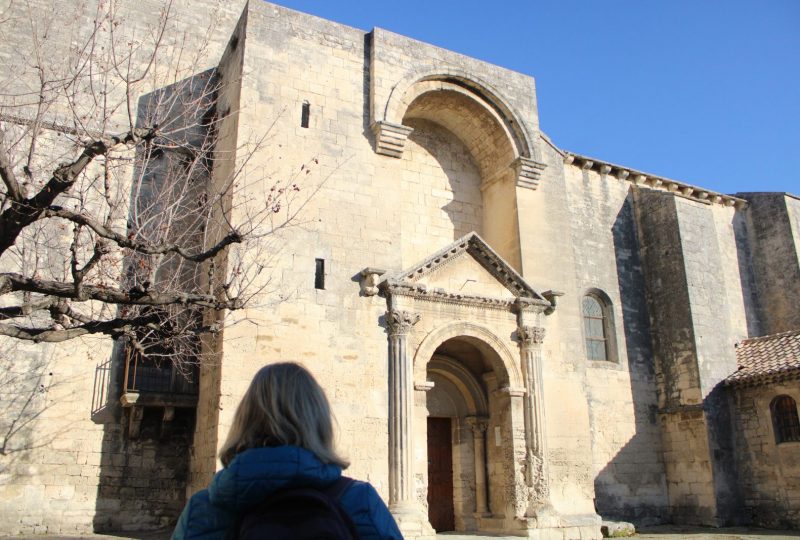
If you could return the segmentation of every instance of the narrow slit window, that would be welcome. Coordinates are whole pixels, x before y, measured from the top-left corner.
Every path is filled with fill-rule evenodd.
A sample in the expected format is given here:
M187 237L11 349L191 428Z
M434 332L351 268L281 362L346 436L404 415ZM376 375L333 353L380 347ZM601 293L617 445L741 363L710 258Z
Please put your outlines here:
M304 101L302 105L301 114L301 128L309 128L310 112L310 102Z
M315 288L322 290L325 288L325 263L324 259L317 258L315 261Z

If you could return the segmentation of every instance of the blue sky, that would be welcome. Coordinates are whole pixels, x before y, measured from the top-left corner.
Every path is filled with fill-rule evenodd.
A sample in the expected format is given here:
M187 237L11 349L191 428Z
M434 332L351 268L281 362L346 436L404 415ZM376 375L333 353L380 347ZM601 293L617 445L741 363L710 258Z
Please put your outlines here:
M281 5L367 30L377 26L533 76L537 82L541 129L561 148L726 193L746 191L785 191L800 194L800 0L622 0L540 1L414 0L393 1L277 0Z

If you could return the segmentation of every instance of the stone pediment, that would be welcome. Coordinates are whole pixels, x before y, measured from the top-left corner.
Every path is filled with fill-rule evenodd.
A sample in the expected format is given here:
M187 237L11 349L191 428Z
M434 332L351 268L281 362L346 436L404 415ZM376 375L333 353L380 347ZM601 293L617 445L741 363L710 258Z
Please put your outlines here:
M532 287L476 233L472 232L461 238L412 267L383 281L380 288L391 294L403 294L464 303L480 303L505 307L520 301L549 308L552 304Z

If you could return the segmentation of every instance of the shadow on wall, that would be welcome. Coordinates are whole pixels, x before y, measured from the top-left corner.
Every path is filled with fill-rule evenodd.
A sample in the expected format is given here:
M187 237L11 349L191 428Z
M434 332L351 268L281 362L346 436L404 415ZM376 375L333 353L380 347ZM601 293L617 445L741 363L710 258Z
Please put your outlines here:
M737 260L740 280L742 285L748 336L752 337L764 335L760 321L764 320L763 313L763 308L760 304L752 261L753 255L751 241L748 234L747 217L746 212L739 211L734 214L733 221L733 227L736 245Z
M163 529L173 526L185 503L185 492L189 469L189 456L194 428L194 409L177 409L168 431L163 426L163 409L154 407L144 409L139 436L134 439L128 435L130 422L127 410L118 412L119 422L105 422L98 483L98 494L93 526L95 532L109 532L131 530L141 531Z
M177 409L173 418L168 424L164 423L164 409L160 407L145 407L143 411L138 434L130 435L131 409L120 405L120 397L124 389L124 347L116 343L110 360L98 367L98 377L108 382L99 392L110 398L99 407L100 414L93 414L93 420L103 424L103 436L101 445L96 508L93 524L94 532L144 531L162 529L173 526L184 505L189 469L189 459L194 429L194 409ZM96 399L101 381L95 380Z
M605 518L626 520L638 525L650 525L668 522L670 518L664 465L661 450L660 428L657 416L658 405L650 326L633 206L633 196L630 191L617 215L612 229L622 313L622 328L624 332L635 421L635 434L616 454L597 475L594 481L596 511Z
M480 189L481 177L468 149L456 135L438 124L425 120L413 119L406 123L415 130L409 135L409 140L425 151L437 164L442 173L446 176L447 186L442 186L445 190L449 188L452 195L452 199L440 208L447 214L453 230L452 237L448 241L456 240L473 231L481 233L482 221L482 197ZM428 207L420 214L424 215L434 209Z
M9 484L25 484L31 459L29 453L48 447L61 436L70 431L71 425L65 425L56 430L36 429L38 424L58 402L47 398L50 391L58 391L59 386L69 385L71 381L55 379L52 371L50 347L41 347L23 351L18 341L7 339L0 344L0 402L3 408L3 414L0 418L0 475L6 477Z
M138 361L130 381L125 380L126 364L129 358L122 343L116 343L110 360L97 367L92 407L92 419L103 426L96 504L93 526L95 532L142 531L168 528L174 525L185 503L195 420L195 408L176 404L175 394L183 384L178 382L173 370L161 368L170 365L173 359L168 353L152 367ZM197 169L208 170L199 166L207 156L205 144L214 109L209 105L217 90L214 70L208 70L141 97L138 106L138 123L146 125L170 126L170 143L184 143L198 152L191 157ZM131 195L132 209L141 201L149 213L160 207L152 201L164 202L162 195L194 193L187 185L201 186L193 172L162 168L172 157L163 152L136 163L134 189L142 188ZM189 271L180 265L174 275L181 275L174 287L193 287L193 266ZM176 268L164 258L159 271ZM126 399L127 406L122 406L120 398L125 396L126 386L131 390ZM130 279L134 272L126 272L126 279Z

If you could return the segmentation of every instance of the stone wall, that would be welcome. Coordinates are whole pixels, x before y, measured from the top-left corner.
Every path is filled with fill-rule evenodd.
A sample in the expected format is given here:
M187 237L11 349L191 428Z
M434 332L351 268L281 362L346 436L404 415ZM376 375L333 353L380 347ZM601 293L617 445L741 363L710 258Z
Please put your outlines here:
M776 444L769 403L777 396L787 394L800 403L800 384L793 382L774 383L750 387L735 387L731 389L733 395L737 417L735 434L739 480L746 520L755 525L768 528L800 528L800 510L797 503L800 498L800 442L787 442Z
M733 448L730 436L730 410L727 398L721 391L720 382L736 369L734 344L747 335L746 313L737 261L738 254L733 227L734 209L704 204L668 193L644 190L637 193L637 210L653 332L667 478L673 519L682 522L718 525L736 520L737 504Z
M761 336L800 328L800 311L796 307L800 300L800 199L791 195L778 193L746 193L741 195L748 200L749 205L746 212L747 240L751 246L753 274L759 301L761 325Z
M79 535L104 530L164 528L172 524L183 506L194 415L177 412L171 436L161 436L161 417L156 411L145 411L142 436L137 440L127 438L127 421L118 406L121 384L122 364L111 340L99 337L78 339L57 345L23 344L0 340L0 400L4 407L0 420L0 534L48 534ZM5 13L0 51L5 97L0 103L0 115L10 112L8 94L36 83L23 77L19 64L28 62L32 35L48 35L41 42L48 52L44 57L45 67L63 68L68 64L69 48L87 37L96 14L96 2L84 2L65 11L63 3L47 0L36 0L22 4L14 3ZM173 2L172 32L166 41L181 40L195 53L200 53L205 31L211 21L218 21L210 33L206 57L185 73L192 76L216 65L242 6L223 6L216 14L211 1L204 10L197 2ZM117 6L121 24L115 28L118 36L147 36L157 22L163 2L146 0ZM57 162L74 155L74 148L60 132L47 139L47 158ZM126 125L127 113L122 109L120 115L109 117L109 130ZM57 123L71 117L54 105L47 120ZM14 108L13 113L24 117L32 111ZM0 266L6 270L13 262L4 257ZM164 52L169 57L178 50L167 45ZM143 83L137 90L145 93L154 90ZM122 193L129 189L128 184L117 186ZM38 15L30 18L28 8ZM133 95L134 107L139 96ZM112 93L110 101L120 95Z
M590 419L596 508L601 515L644 523L663 522L668 516L664 466L661 451L661 435L656 418L657 398L648 312L644 292L644 278L638 245L631 184L624 180L574 165L564 165L575 285L559 302L561 311L556 317L565 317L569 307L571 333L559 337L562 341L573 342L577 357L570 359L584 378L584 392L587 397ZM609 330L606 361L588 360L585 352L581 303L583 296L590 292L600 295L608 301Z

